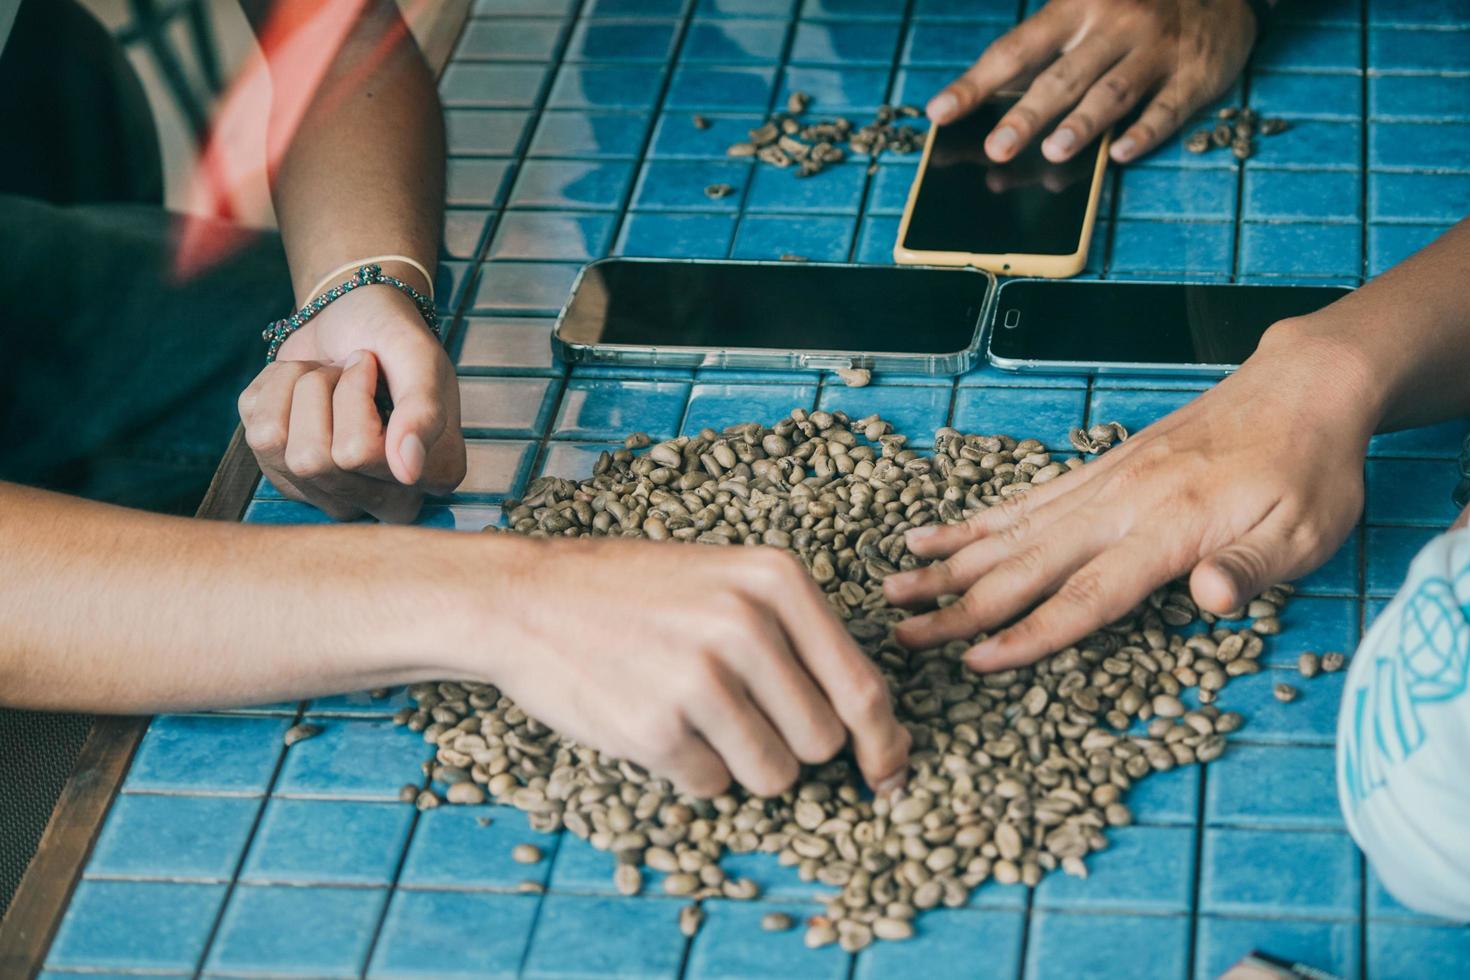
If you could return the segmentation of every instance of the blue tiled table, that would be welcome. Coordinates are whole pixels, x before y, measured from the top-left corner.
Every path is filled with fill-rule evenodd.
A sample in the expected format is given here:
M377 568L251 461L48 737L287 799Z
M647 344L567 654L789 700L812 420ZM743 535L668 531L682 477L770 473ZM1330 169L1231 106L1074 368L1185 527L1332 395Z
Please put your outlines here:
M758 904L713 903L705 929L690 943L677 933L673 900L613 896L610 857L573 838L541 839L515 810L442 808L422 815L393 801L400 783L416 779L428 748L386 721L404 699L355 695L213 715L158 718L146 735L49 953L48 975L692 977L1211 977L1253 946L1348 976L1435 977L1470 974L1470 929L1419 917L1385 894L1344 832L1333 794L1331 744L1340 677L1305 683L1299 703L1281 707L1268 690L1301 649L1351 649L1422 543L1446 522L1461 422L1373 440L1364 521L1336 558L1306 580L1262 675L1236 683L1226 698L1251 721L1219 762L1146 778L1129 798L1139 821L1090 862L1090 880L1050 877L1034 890L986 885L966 908L926 914L913 942L882 944L854 957L757 928L762 911L808 912L817 890L755 855L729 859L765 886ZM807 182L725 158L724 147L797 87L815 93L815 111L862 113L886 101L921 101L1028 7L1010 0L480 0L440 87L450 117L450 210L439 292L462 376L471 473L461 492L424 510L424 525L473 530L499 519L498 504L539 472L586 474L595 453L633 428L664 435L821 405L892 416L923 446L937 425L1038 436L1061 447L1067 426L1116 418L1136 429L1194 397L1200 385L1143 379L1016 378L984 367L956 379L882 378L856 391L817 375L566 369L549 355L550 322L581 262L604 254L813 258L886 262L915 160L887 157L875 175L844 165ZM1293 121L1241 169L1225 154L1190 157L1175 139L1135 167L1113 172L1087 277L1356 283L1385 270L1470 210L1470 9L1463 0L1288 1L1251 74L1225 97ZM260 486L247 521L301 524L321 517ZM326 726L324 735L283 750L280 733L302 715ZM510 846L536 839L549 859L532 869L508 863ZM739 193L711 202L701 188L722 180ZM516 891L528 876L548 886L544 896Z

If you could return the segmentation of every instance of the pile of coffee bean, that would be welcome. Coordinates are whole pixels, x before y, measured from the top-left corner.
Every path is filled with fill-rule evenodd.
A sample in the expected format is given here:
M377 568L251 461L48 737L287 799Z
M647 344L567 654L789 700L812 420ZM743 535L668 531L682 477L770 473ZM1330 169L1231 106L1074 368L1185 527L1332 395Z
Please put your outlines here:
M906 548L904 532L915 526L963 519L1084 464L1080 458L1054 458L1039 440L938 430L932 452L920 453L879 416L854 419L841 412L796 410L772 427L750 422L660 442L636 433L619 450L601 453L586 480L542 477L504 508L508 532L540 537L619 536L726 546L762 544L789 550L808 570L849 632L880 668L890 687L895 710L913 738L909 780L903 791L874 800L846 757L804 768L795 787L776 798L760 798L737 787L711 800L688 797L638 766L557 735L488 683L417 683L396 720L438 747L425 772L455 803L492 799L525 810L535 830L567 830L616 856L615 888L626 896L644 889L644 868L662 873L662 891L691 900L757 898L755 881L730 877L718 862L725 853L768 852L802 878L834 889L821 912L806 920L806 944L859 950L877 939L907 939L920 910L964 905L971 890L987 880L1034 885L1052 869L1086 878L1086 855L1107 846L1106 829L1131 823L1126 793L1148 774L1218 758L1243 717L1213 703L1232 678L1260 672L1265 635L1276 632L1291 588L1282 584L1226 618L1254 624L1232 629L1197 608L1181 581L1157 590L1127 616L1029 667L976 675L961 662L967 641L912 651L895 642L892 628L909 613L886 603L881 585L886 575L921 564ZM1095 453L1127 438L1123 427L1111 423L1071 434ZM441 802L433 789L408 785L403 796L427 808ZM678 915L678 926L690 935L702 921L698 907ZM763 928L789 928L792 923L767 915Z
M1288 129L1289 125L1285 118L1260 118L1255 111L1248 107L1224 107L1217 112L1215 125L1209 129L1201 129L1191 134L1185 141L1185 148L1191 153L1202 154L1216 148L1228 148L1236 159L1243 162L1255 153L1255 137L1276 135Z
M759 127L749 131L749 139L731 144L727 149L727 156L740 158L753 157L771 166L782 168L795 166L795 176L806 177L818 173L829 164L840 162L850 153L869 156L868 173L876 173L877 159L885 149L900 154L912 153L922 145L923 132L899 120L921 116L921 110L911 105L880 105L872 122L859 127L843 116L808 123L801 119L811 104L811 96L798 90L789 96L785 111L774 114ZM699 128L699 116L694 123Z

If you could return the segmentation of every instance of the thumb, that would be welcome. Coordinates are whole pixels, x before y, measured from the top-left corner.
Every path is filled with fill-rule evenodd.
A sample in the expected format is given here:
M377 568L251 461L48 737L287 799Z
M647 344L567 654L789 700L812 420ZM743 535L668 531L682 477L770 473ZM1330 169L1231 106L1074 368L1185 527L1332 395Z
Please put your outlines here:
M1292 530L1287 521L1268 518L1248 532L1237 541L1209 555L1196 566L1190 576L1190 588L1193 598L1201 608L1217 614L1239 609L1272 585L1285 580L1297 572L1300 562L1292 543Z
M424 474L429 451L444 432L448 420L446 382L437 357L437 345L414 344L392 354L380 353L379 358L393 404L385 440L388 463L395 478L405 485L416 485Z

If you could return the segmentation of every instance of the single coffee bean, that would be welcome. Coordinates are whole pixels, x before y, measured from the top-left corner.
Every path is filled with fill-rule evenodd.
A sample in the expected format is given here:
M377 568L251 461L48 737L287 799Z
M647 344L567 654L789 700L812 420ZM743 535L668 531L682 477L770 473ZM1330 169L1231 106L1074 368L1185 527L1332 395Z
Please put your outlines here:
M1280 682L1275 685L1273 689L1273 693L1276 699L1284 703L1288 703L1295 700L1298 695L1297 689L1288 683Z
M1302 652L1298 658L1297 665L1299 673L1304 677L1309 679L1317 675L1321 667L1321 659L1313 652Z
M543 859L543 854L538 846L527 843L523 843L514 846L511 856L513 861L522 864L537 864Z
M299 723L289 728L285 733L283 739L285 746L289 747L297 743L314 737L322 733L324 729L320 725L309 723Z
M762 916L760 923L763 930L770 932L790 931L794 924L792 917L784 912L770 912Z
M1320 665L1323 672L1328 673L1334 673L1342 670L1346 661L1345 655L1340 652L1325 652L1321 658Z
M695 936L701 927L705 915L698 904L690 904L680 908L678 915L678 924L680 932L686 937L691 938Z

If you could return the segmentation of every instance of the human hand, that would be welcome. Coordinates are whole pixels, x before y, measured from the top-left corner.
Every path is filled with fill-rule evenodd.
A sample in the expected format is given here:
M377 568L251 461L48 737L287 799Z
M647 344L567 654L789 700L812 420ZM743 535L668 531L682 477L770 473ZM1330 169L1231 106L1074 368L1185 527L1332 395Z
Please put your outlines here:
M394 288L376 287L357 290L330 305L287 340L274 363L267 365L239 397L239 409L248 442L266 476L287 498L311 503L336 520L349 520L365 512L385 522L407 522L416 515L425 494L448 493L463 479L467 465L460 423L459 392L454 370L441 344L427 329L413 302ZM377 403L380 378L393 402L391 412L384 421Z
M584 743L638 763L697 797L717 796L733 778L759 795L778 795L795 781L799 762L821 763L836 755L850 735L860 772L875 789L885 791L902 783L911 736L895 719L885 680L833 615L816 585L792 557L771 549L596 539L516 542L525 549L508 603L515 610L513 623L501 617L494 626L516 637L488 677L535 718ZM483 647L471 635L464 648Z
M1034 76L1025 93L986 138L986 153L997 162L1009 161L1059 115L1067 114L1042 144L1042 152L1051 162L1064 162L1153 93L1143 113L1111 147L1111 158L1118 163L1130 162L1160 144L1196 110L1224 92L1243 68L1259 29L1245 0L1052 0L1038 12L992 43L973 66L928 102L927 115L939 126L967 114L993 93L1023 84Z
M890 576L883 583L890 602L906 605L929 604L942 595L962 595L957 602L902 622L897 638L910 647L923 648L989 631L1021 618L968 650L965 663L977 670L1000 670L1032 662L1125 615L1157 587L1186 574L1197 605L1218 615L1240 608L1267 587L1311 570L1331 556L1350 531L1363 505L1363 462L1375 424L1372 370L1329 342L1313 339L1302 321L1283 321L1266 334L1259 351L1235 374L1096 460L958 524L918 527L907 534L911 553L939 560L923 568Z

